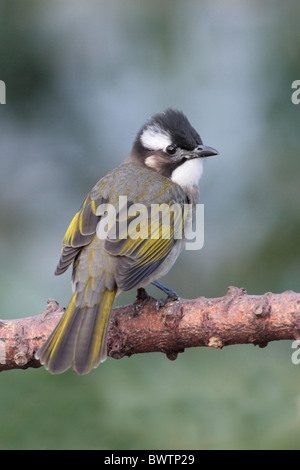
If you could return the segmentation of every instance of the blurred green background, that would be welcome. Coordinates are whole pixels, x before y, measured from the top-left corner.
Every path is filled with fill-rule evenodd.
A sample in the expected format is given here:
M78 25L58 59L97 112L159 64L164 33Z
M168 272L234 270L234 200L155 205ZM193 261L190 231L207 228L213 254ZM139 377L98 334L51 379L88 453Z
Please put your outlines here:
M186 251L163 282L186 298L223 296L229 285L245 287L250 294L299 290L300 270L299 236L300 164L300 107L291 103L291 83L300 77L300 3L294 0L281 1L153 0L88 0L0 1L0 79L7 83L6 105L0 105L0 201L1 221L0 244L0 318L29 317L44 310L49 296L66 306L71 295L70 272L58 278L53 275L60 252L61 241L68 224L87 193L97 181L126 157L138 129L151 114L171 106L183 110L200 133L204 142L218 149L221 155L208 161L201 184L201 200L205 205L205 244L201 252ZM220 351L207 348L188 350L172 363L163 354L150 354L116 360L110 359L87 376L78 377L70 371L60 376L52 376L43 369L5 372L0 375L0 449L300 449L300 367L291 363L291 342L287 341L261 349L249 345L228 347ZM135 291L118 297L118 303L130 303L135 297ZM154 288L149 288L151 294L160 295Z

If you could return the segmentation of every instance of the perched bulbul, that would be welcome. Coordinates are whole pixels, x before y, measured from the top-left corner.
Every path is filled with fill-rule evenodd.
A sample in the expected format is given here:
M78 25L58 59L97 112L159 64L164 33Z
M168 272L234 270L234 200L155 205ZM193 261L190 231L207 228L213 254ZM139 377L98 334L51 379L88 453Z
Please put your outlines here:
M117 212L115 236L99 237L97 228L103 214L98 210L101 205L109 205L117 209L120 196L126 197L128 210L134 204L141 204L147 208L149 217L151 204L163 204L168 208L174 203L181 205L199 203L198 183L203 171L203 158L219 154L216 150L203 144L199 135L182 112L170 109L153 116L138 132L131 151L124 163L110 172L98 182L87 196L71 222L63 240L62 253L54 274L59 275L66 271L69 266L73 263L72 280L74 293L63 317L50 336L37 352L36 357L52 373L61 373L71 367L78 374L85 374L105 360L107 355L106 338L109 317L114 299L120 292L145 286L166 274L173 265L184 245L184 239L176 239L174 235L174 218L172 219L169 237L164 237L162 223L155 237L130 237L130 224L136 217L128 212L125 222L125 231L128 236L121 235L121 221L124 229L124 218Z

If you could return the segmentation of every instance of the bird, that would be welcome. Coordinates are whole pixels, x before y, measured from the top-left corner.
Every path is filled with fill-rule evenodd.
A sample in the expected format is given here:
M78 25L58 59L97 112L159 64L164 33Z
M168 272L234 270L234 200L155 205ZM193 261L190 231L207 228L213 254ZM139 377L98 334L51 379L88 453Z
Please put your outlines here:
M150 234L146 224L134 224L138 214L129 210L136 205L146 207L146 223L150 215L150 207L155 204L168 208L173 204L180 205L189 204L194 208L199 201L199 191L198 184L203 171L203 158L219 154L214 148L204 145L199 135L183 112L169 107L164 111L156 113L146 121L137 134L130 152L125 161L97 182L85 199L70 224L63 239L61 253L55 274L59 275L63 273L72 265L72 277L73 295L62 318L47 340L41 345L35 356L50 373L59 374L70 368L78 375L87 374L107 358L107 333L110 314L115 297L121 293L136 288L144 287L151 283L165 290L157 280L170 270L184 246L185 238L175 238L175 214L171 220L169 237L163 236L165 226L160 219L154 236L141 236ZM105 218L105 210L112 206L115 212L115 221L113 226L107 222L106 236L99 236L99 225ZM119 204L120 196L126 199L125 210L122 216ZM138 235L133 236L133 226ZM111 237L113 227L116 235ZM165 288L166 293L173 292Z

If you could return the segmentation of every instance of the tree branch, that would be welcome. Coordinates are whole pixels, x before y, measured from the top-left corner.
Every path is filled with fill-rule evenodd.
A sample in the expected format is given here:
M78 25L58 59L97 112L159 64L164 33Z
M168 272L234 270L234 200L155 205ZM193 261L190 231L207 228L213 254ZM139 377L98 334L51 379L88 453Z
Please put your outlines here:
M135 354L158 351L166 353L167 357L172 360L176 359L178 353L189 347L207 346L219 349L226 345L251 343L263 347L270 341L300 339L300 294L290 291L279 294L267 293L263 295L248 295L243 288L229 287L226 295L219 298L206 298L202 297L192 300L181 299L169 302L157 312L157 301L147 295L143 289L138 289L138 298L134 304L113 309L108 334L108 355L117 359ZM0 321L0 371L14 369L25 369L29 367L40 367L40 363L34 357L35 352L48 337L64 313L64 309L59 307L56 301L49 299L46 311L34 317Z

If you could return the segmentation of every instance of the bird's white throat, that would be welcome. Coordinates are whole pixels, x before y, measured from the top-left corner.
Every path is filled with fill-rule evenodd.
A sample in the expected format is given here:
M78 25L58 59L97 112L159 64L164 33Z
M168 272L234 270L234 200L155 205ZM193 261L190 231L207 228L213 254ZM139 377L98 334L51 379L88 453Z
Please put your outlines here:
M198 184L203 172L203 162L201 158L197 158L188 160L173 171L171 176L171 180L176 183L182 187L188 188Z

